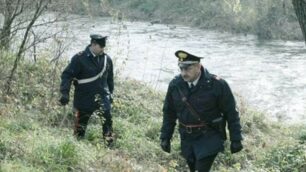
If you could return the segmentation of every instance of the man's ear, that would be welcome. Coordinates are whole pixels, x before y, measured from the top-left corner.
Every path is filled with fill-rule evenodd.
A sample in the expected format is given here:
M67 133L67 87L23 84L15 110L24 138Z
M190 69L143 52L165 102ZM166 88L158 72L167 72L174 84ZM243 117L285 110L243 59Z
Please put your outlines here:
M201 69L202 64L200 63L197 64L198 69Z

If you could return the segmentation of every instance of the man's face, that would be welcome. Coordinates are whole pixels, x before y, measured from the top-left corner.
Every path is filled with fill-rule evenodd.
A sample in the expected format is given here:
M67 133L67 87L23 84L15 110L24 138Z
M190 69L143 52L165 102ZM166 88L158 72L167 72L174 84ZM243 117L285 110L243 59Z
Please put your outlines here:
M104 51L104 47L102 47L98 44L97 43L93 43L92 45L92 49L93 53L97 55L101 55Z
M184 80L184 81L189 82L194 82L192 81L196 80L200 73L201 69L201 64L197 63L198 64L193 64L186 67L180 67L181 73L181 75Z

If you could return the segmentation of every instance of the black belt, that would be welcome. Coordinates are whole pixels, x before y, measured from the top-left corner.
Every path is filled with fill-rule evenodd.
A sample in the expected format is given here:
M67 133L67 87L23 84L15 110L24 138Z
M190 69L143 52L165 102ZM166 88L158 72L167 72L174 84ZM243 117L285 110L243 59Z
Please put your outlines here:
M210 128L205 124L197 124L187 125L180 122L179 125L179 127L185 129L183 130L187 130L185 131L190 134L190 133L197 132L205 130L207 130Z

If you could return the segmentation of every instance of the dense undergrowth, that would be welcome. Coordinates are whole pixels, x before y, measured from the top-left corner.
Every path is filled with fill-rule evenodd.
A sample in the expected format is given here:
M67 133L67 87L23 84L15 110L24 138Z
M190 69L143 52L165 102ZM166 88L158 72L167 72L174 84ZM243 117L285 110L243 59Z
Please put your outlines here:
M124 80L116 75L115 86L115 97L113 108L114 129L116 136L115 144L110 148L105 146L101 136L102 130L98 117L94 116L91 118L85 140L77 141L72 135L73 116L71 112L71 103L65 108L58 105L60 73L67 62L53 63L42 57L35 63L29 60L21 61L13 82L11 86L11 93L7 94L4 89L4 85L12 65L14 56L2 52L0 64L0 85L1 89L0 108L0 172L19 171L25 172L42 171L157 171L182 171L187 170L184 160L179 156L179 141L177 132L172 142L172 153L168 154L161 151L159 144L159 133L162 117L161 110L164 93L154 90L142 83L131 80ZM237 96L244 137L244 150L237 154L231 155L228 149L223 153L219 154L212 171L285 171L295 172L306 171L306 127L301 124L289 125L282 123L271 122L266 118L265 114L252 109L245 104L242 98ZM226 147L230 144L226 142Z

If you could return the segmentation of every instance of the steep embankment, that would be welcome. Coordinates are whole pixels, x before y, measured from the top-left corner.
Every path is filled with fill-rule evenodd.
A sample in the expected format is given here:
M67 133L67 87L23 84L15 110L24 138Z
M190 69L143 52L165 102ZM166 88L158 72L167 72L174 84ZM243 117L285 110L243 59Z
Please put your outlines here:
M111 171L182 171L186 169L184 161L179 157L179 142L177 132L172 143L172 154L165 154L159 147L159 131L162 117L161 110L164 93L158 93L145 85L136 81L124 81L116 76L116 87L113 113L114 119L114 128L116 135L116 140L112 148L106 148L101 140L101 126L98 117L94 116L90 121L86 137L83 141L78 141L72 137L72 116L68 107L66 109L57 105L58 94L59 76L64 65L62 61L58 65L40 57L37 63L22 61L19 67L14 81L11 87L13 94L8 95L4 93L3 85L13 60L13 56L6 54L1 54L0 68L1 86L0 112L0 171L6 172L13 171ZM239 103L239 107L245 140L244 139L245 150L238 154L232 156L228 150L223 154L219 155L214 166L214 171L305 171L306 153L306 128L300 125L290 126L272 122L266 119L263 114L251 109L244 104L241 98L237 96ZM67 116L67 121L61 121Z

